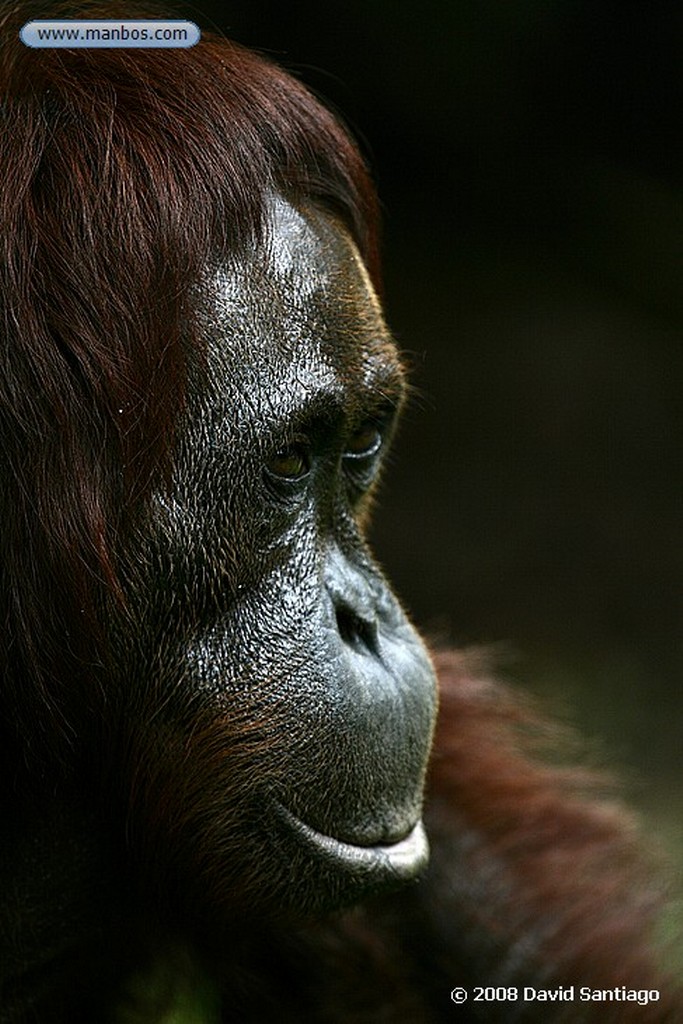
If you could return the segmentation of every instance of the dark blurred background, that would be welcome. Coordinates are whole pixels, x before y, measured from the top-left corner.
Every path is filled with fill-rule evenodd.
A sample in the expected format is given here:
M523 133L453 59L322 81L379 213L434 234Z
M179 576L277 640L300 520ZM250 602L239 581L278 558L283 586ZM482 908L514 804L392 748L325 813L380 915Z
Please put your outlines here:
M276 57L342 112L372 163L385 211L384 242L388 317L412 365L416 393L401 432L374 525L375 548L417 622L431 634L460 643L487 642L499 648L503 674L539 691L614 763L626 767L630 792L675 850L682 852L683 491L681 478L683 358L681 304L683 217L681 201L683 6L623 0L375 0L207 3L181 9L205 30L213 27Z

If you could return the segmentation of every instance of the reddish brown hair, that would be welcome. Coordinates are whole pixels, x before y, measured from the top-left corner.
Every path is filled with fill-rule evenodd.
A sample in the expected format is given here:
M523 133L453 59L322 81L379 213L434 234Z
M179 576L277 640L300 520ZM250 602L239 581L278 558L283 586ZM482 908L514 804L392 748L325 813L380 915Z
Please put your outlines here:
M19 27L32 17L46 17L45 7L25 5L0 22L3 38L0 56L0 334L1 341L0 426L2 433L0 574L2 621L10 638L12 665L23 663L35 679L55 674L69 644L81 659L73 618L93 619L93 595L100 580L116 586L111 543L125 511L143 499L171 449L174 423L182 406L187 352L196 344L192 292L209 260L238 251L259 236L267 194L277 191L295 200L304 197L338 214L353 233L372 275L377 278L376 199L361 157L338 121L301 85L271 62L227 40L209 36L189 50L30 50L18 42ZM92 6L68 9L68 17L122 17L116 7ZM65 9L46 16L67 16Z

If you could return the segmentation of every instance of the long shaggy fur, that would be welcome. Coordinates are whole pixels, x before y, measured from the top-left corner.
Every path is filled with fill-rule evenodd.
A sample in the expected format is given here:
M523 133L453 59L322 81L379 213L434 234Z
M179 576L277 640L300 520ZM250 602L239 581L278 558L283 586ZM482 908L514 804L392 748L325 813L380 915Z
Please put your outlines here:
M336 119L298 83L269 61L228 41L207 37L192 50L31 50L18 43L19 27L32 17L132 17L131 6L52 7L28 3L0 18L4 43L0 50L0 326L3 342L0 382L0 618L12 640L12 656L3 663L5 699L13 697L15 722L30 707L29 734L51 709L45 740L50 741L60 716L60 678L81 676L79 664L101 660L97 601L104 588L117 593L115 557L118 540L168 461L183 400L187 360L201 348L197 327L198 285L208 264L239 252L259 238L268 197L278 191L295 202L304 196L343 218L378 282L376 200L363 161Z

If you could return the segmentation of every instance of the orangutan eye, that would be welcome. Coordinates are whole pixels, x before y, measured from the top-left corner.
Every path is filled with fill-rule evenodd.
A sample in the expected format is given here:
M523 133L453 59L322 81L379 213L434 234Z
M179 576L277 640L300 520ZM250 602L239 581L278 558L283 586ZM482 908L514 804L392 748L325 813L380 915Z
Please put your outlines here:
M383 435L377 424L371 421L366 421L350 436L344 454L344 458L358 460L369 459L378 454L383 442Z
M362 423L349 437L346 443L342 461L346 477L351 487L351 491L358 496L366 492L374 481L378 473L381 462L380 457L384 441L384 435L381 426L375 421L367 420Z
M311 453L304 444L296 443L274 454L266 463L266 469L268 473L279 481L287 483L293 483L301 481L309 475L311 468Z

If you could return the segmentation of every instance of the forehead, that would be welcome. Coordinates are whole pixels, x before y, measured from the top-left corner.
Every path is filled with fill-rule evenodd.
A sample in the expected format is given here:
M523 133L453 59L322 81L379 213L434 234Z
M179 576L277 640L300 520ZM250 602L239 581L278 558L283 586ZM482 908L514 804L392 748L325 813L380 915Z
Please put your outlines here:
M313 209L298 210L280 198L270 202L265 237L253 251L213 270L209 277L205 310L209 376L212 390L237 392L238 398L267 396L266 406L325 398L353 402L354 396L383 387L400 387L401 371L396 349L384 321L380 305L356 247L344 228L331 217Z

